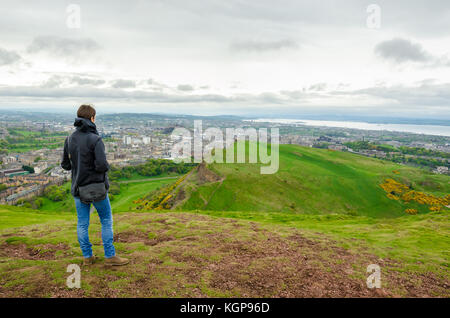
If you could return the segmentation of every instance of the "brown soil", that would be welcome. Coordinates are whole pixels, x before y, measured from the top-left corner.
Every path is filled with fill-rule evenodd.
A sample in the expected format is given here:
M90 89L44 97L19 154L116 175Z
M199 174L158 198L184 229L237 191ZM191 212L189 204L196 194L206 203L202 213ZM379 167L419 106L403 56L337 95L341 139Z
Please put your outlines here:
M212 182L216 182L221 180L221 177L219 176L215 173L207 168L205 162L202 162L197 168L197 177L199 181L200 184L205 183Z
M209 238L215 242L210 248L205 248L198 255L187 254L180 251L170 253L171 257L177 261L190 264L185 273L195 282L200 274L206 269L211 272L210 287L224 291L236 291L243 297L377 297L381 296L374 290L368 289L365 285L365 281L349 277L352 272L352 264L359 264L358 256L350 254L346 250L333 247L334 253L332 259L326 252L326 256L322 256L322 251L331 252L312 241L297 235L292 242L266 232L263 233L268 237L264 240L251 239L252 243L238 241L226 242L229 238L225 236L216 234ZM225 255L218 261L211 262L206 256L212 256L218 252ZM334 261L338 259L344 262L338 264ZM264 230L258 229L254 232L260 232ZM383 291L382 295L390 295Z
M66 251L70 248L68 246L62 243L56 244L45 244L37 245L30 247L22 243L18 244L13 244L3 243L0 247L0 256L3 257L14 258L18 258L30 260L52 260L56 259L55 252L61 250Z
M205 271L210 272L209 288L225 291L236 292L243 297L397 297L395 291L384 289L367 289L365 269L369 264L378 264L382 267L384 284L391 287L408 285L399 274L387 269L400 264L392 260L381 259L376 256L365 253L356 254L338 246L336 242L325 238L322 242L305 238L299 233L283 238L259 227L256 223L250 223L253 232L248 241L232 240L233 236L227 233L217 233L208 235L207 239L208 243L196 253L187 252L182 250L173 251L169 253L172 259L189 265L183 272L193 283L198 281ZM414 282L414 290L408 288L405 295L415 297L425 297L434 296L435 292L442 295L448 287L448 282L442 281L431 273L409 275L408 281ZM215 255L221 255L220 260L213 260ZM358 277L362 272L364 277ZM236 222L231 222L233 227Z
M126 232L115 233L114 236L114 242L121 242L125 243L138 242L144 242L149 239L148 238L148 234L147 236L144 232L138 231L128 231Z
M178 191L176 195L175 200L177 202L184 200L186 198L186 194L184 189L182 186L179 191Z
M129 231L127 232L121 232L114 235L114 241L117 242L129 243L134 242L142 242L146 245L154 246L162 242L171 241L175 239L171 236L161 233L156 234L156 237L150 239L148 232L147 234L141 231Z

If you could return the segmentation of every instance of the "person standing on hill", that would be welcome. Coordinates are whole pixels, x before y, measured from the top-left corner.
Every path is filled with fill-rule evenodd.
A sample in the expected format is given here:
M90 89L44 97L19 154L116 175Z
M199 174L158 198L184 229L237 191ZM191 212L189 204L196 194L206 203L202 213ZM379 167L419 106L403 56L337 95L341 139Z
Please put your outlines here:
M90 209L92 203L97 210L101 224L101 232L104 250L106 265L124 265L129 263L128 259L117 256L113 242L113 225L112 212L108 194L109 184L107 174L109 167L106 157L104 143L99 135L95 123L96 110L90 105L81 105L78 110L74 125L76 129L65 141L64 146L63 159L61 163L61 167L66 170L71 170L71 193L74 197L78 219L77 226L77 232L78 240L84 258L83 265L91 265L97 260L93 254L92 245L89 240Z

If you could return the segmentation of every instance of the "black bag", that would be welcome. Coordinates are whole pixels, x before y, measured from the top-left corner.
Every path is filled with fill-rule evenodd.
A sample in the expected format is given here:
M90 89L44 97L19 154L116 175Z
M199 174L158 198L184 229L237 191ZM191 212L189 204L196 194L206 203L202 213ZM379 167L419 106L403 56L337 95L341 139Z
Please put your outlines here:
M80 199L82 203L88 204L100 201L106 199L107 194L107 190L104 182L100 182L102 183L92 183L84 186L80 186L78 187Z

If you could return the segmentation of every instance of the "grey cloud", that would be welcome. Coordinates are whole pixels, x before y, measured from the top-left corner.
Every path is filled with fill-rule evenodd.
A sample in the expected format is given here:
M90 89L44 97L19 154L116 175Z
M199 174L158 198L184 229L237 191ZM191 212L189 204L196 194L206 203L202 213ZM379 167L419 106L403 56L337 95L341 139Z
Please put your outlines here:
M417 62L425 62L430 60L431 56L423 49L421 45L417 43L413 43L409 40L398 38L394 38L394 39L382 42L376 45L374 50L377 55L384 59L393 61L397 63L410 62L408 61Z
M277 104L277 107L290 107L294 109L300 107L314 107L318 109L324 108L319 105L327 105L334 104L336 110L349 99L366 104L367 101L377 101L371 106L367 105L368 109L376 107L377 113L395 111L399 114L408 114L412 111L420 111L425 114L433 112L443 118L448 116L448 106L450 102L450 83L437 84L431 83L419 83L413 86L369 87L365 89L342 91L312 91L303 89L295 91L265 92L260 94L240 94L229 96L214 94L182 94L158 92L145 90L129 91L118 89L83 86L73 87L42 86L0 87L0 96L12 98L12 100L43 100L57 102L79 98L85 100L92 100L113 102L130 101L138 103L156 103L168 105L175 104L185 107L196 104L208 105L208 107L224 107L228 110L234 107L240 111L247 111L252 107L257 107L261 112Z
M152 78L147 79L149 80L143 82L144 86L146 84L152 87L149 89L156 91L161 91L165 89L167 89L170 87L165 84L157 81Z
M71 84L72 83L74 83L80 85L88 85L97 86L101 85L105 83L105 80L99 79L94 79L86 77L75 76L70 79Z
M432 66L437 66L435 67L443 66L450 67L450 58L447 56L442 56L434 59L434 62Z
M76 84L82 86L87 85L94 86L98 86L104 84L106 80L92 78L85 76L75 75L57 74L51 76L44 82L39 87L46 88L55 88L65 86L72 84Z
M323 93L325 92L310 90L308 90L304 88L303 89L295 90L283 90L279 92L283 97L287 97L289 101L290 100L297 101L299 100L306 101L311 98L320 98L325 99L329 98Z
M135 88L136 86L136 85L135 81L131 80L130 80L119 79L112 82L112 87L115 88Z
M231 43L230 48L234 51L240 51L259 52L270 51L284 49L294 49L298 48L298 44L295 41L287 39L282 40L274 41L256 41L252 40L244 41L238 41Z
M250 101L255 100L263 103L264 104L282 104L286 101L284 99L280 98L280 95L272 92L265 92L252 97L251 95L249 98Z
M181 84L177 86L177 90L182 91L193 91L194 89L195 88L191 85L187 84Z
M318 84L314 84L309 87L309 90L316 91L322 91L326 89L327 88L327 84L325 83L316 83Z
M20 55L17 53L13 51L9 51L5 49L1 48L0 49L0 66L9 65L13 64L20 61L22 59Z
M78 57L84 54L89 53L96 51L100 49L100 45L92 39L88 38L80 38L76 39L66 38L54 36L40 36L33 39L32 43L28 46L27 51L29 53L34 53L45 52L55 56L66 57Z
M447 107L450 103L450 83L441 83L423 82L418 85L410 86L398 85L386 87L384 86L380 86L370 87L363 89L351 91L340 91L330 92L331 95L338 95L351 97L354 96L369 96L384 100L388 103L393 103L397 105L407 106L418 106L425 110L429 106L438 106Z
M409 62L419 63L426 67L450 67L450 59L446 56L435 56L429 53L418 43L414 43L408 40L399 38L397 38L390 40L381 42L375 46L374 51L378 56L386 60L394 62L399 64Z
M338 90L326 91L300 90L288 91L284 90L279 92L282 96L286 96L291 101L301 101L306 103L310 100L317 100L325 102L334 100L336 98L343 98L353 100L360 100L361 97L376 100L380 111L386 110L391 107L416 107L424 110L432 106L437 106L447 108L450 103L450 83L437 83L433 81L426 81L417 83L411 86L404 86L400 85L392 86L380 86L368 87L363 89L353 90Z
M169 94L157 92L153 92L140 90L131 92L118 89L104 89L84 86L76 87L68 87L62 88L43 86L39 87L33 86L21 86L19 87L0 87L0 96L32 98L48 98L52 99L59 98L74 98L107 99L114 100L129 99L148 102L169 103L211 102L218 103L237 101L242 101L246 99L242 97L231 97L215 94L193 95L185 95Z
M305 96L305 92L301 90L284 90L280 91L280 95L281 94L288 97L288 98L293 99L297 99L302 98Z
M61 76L57 75L53 75L48 79L40 86L43 88L55 88L60 87L63 82L64 82L64 78Z

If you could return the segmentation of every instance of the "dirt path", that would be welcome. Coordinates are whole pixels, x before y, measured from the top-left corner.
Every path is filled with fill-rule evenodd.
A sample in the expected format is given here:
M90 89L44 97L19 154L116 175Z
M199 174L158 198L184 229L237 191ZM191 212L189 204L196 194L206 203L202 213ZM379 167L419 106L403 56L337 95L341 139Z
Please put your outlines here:
M204 200L205 201L205 205L203 206L207 207L210 201L214 196L218 189L222 186L223 182L226 179L224 178L223 178L219 181L218 182L219 184L217 186L212 192L208 199L206 201Z
M206 183L218 183L217 187L213 191L208 198L204 198L203 195L199 194L199 198L203 201L205 208L209 203L211 199L212 199L216 192L222 185L226 177L221 177L212 171L208 169L206 163L202 162L196 169L197 173L197 181L201 183L201 184ZM188 182L190 176L194 169L190 171L188 176L183 181L179 186L180 188L184 183ZM181 202L177 202L172 208L173 209L178 206Z

